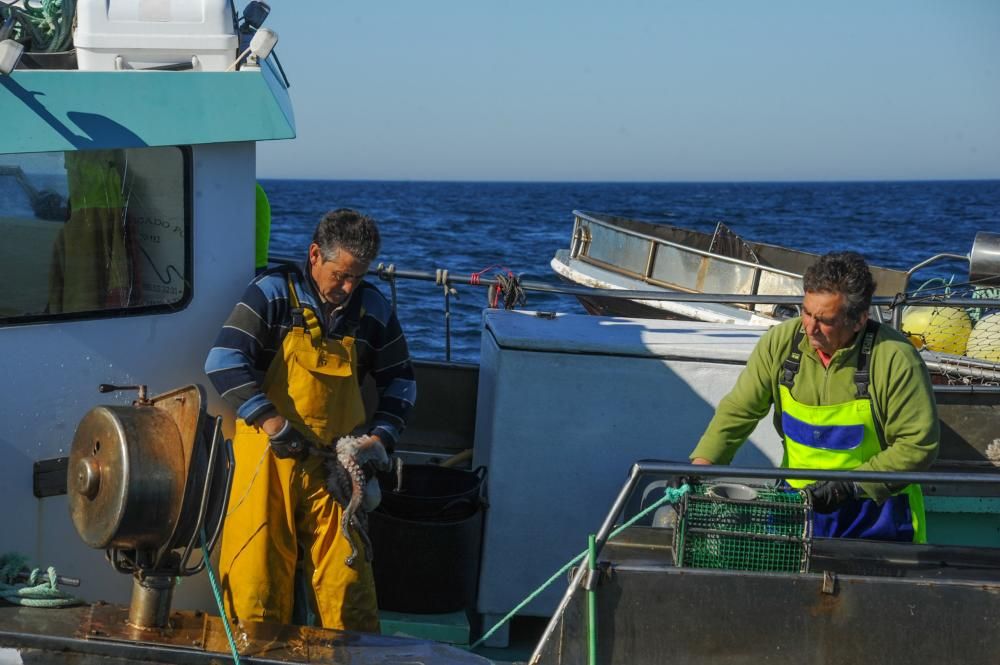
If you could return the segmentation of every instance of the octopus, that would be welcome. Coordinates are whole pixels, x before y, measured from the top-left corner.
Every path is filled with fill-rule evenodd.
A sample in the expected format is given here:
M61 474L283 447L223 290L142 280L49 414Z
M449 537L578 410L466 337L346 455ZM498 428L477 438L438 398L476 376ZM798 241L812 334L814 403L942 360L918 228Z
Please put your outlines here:
M362 466L372 461L378 468L388 468L388 458L385 450L376 438L346 436L339 439L335 446L336 454L327 457L326 464L329 473L327 483L332 496L344 507L341 523L341 528L344 536L351 548L351 553L345 560L346 565L353 566L360 551L352 536L351 526L361 539L367 561L372 561L372 546L368 531L368 519L366 510L374 509L375 505L365 506L367 481ZM377 480L368 493L377 492Z

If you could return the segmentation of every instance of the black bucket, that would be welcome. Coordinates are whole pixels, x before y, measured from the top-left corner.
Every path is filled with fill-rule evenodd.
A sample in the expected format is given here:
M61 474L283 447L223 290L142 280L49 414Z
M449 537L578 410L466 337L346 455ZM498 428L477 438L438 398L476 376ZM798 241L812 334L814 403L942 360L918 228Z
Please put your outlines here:
M379 607L384 610L412 613L447 613L475 607L485 502L483 498L485 468L468 471L430 465L404 466L402 490L395 491L395 477L380 477L383 494L382 505L369 515L369 530L374 552L373 566Z
M483 466L471 471L434 465L404 465L401 472L402 484L400 489L396 490L397 478L391 474L379 474L379 480L382 493L381 511L399 519L426 521L451 521L465 518L478 511L482 502L483 486L486 470Z
M479 573L479 558L484 514L482 509L463 519L449 522L425 522L399 519L377 510L369 514L369 529L374 551L373 569L379 608L389 611L432 614L453 612L474 607Z

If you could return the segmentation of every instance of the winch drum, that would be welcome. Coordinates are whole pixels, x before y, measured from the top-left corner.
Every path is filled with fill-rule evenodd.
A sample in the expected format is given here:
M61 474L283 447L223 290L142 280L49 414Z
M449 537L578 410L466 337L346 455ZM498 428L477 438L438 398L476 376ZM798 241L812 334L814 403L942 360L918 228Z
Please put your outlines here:
M75 527L86 544L94 548L144 549L162 547L173 534L182 510L187 467L179 429L168 413L152 407L98 406L87 413L78 426L71 449L68 479L70 510Z

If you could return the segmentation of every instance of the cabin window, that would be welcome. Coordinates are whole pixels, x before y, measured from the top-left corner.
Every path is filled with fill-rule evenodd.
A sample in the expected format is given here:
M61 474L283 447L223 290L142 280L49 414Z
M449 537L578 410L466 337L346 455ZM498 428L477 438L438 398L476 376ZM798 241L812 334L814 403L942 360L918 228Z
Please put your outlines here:
M0 284L0 325L58 318L87 318L180 309L190 298L190 220L187 190L187 152L175 147L0 155Z

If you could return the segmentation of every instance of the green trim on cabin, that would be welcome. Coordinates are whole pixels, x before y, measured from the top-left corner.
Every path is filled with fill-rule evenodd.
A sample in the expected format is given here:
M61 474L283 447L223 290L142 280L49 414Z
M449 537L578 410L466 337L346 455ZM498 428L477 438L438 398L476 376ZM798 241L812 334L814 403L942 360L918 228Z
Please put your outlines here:
M220 72L18 70L10 76L0 76L0 115L5 121L5 131L0 134L0 153L24 153L255 141L295 138L295 124L288 92L267 65L259 70Z
M986 513L995 515L1000 519L1000 497L965 497L943 496L925 496L925 510L940 513Z
M928 523L928 542L934 544L1000 548L1000 497L937 497L925 495L925 507Z

